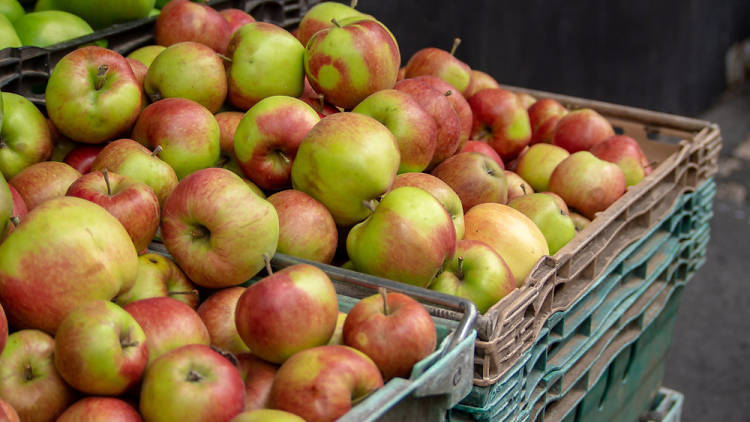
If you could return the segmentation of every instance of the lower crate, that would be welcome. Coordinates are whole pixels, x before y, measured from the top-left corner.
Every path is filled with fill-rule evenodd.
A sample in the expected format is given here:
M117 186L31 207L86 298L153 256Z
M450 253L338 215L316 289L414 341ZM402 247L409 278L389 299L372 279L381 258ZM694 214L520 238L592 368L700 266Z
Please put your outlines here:
M662 387L659 391L652 405L651 410L645 414L641 416L639 422L680 422L684 398L682 394L674 390Z

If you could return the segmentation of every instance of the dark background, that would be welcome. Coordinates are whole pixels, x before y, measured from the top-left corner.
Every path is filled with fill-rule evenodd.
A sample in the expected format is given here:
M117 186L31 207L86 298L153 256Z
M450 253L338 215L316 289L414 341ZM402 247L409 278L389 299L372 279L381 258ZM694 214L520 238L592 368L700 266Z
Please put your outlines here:
M472 67L490 73L502 84L515 85L686 115L697 115L715 101L724 88L724 54L732 43L750 36L750 0L675 0L593 1L532 0L516 1L487 0L448 1L442 0L360 0L358 10L374 15L394 33L400 45L403 63L418 49L431 46L449 50L455 36L464 40L455 55Z

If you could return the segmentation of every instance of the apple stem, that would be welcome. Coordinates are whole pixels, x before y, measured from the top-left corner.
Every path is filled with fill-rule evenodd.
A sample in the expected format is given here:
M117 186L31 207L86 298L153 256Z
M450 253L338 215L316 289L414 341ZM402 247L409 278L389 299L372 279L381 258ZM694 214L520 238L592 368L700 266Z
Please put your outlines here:
M449 90L445 92L444 95L445 96L447 97L452 95L452 90Z
M269 275L273 275L273 271L271 266L270 257L267 253L264 253L263 256L263 261L264 259L266 269Z
M151 156L157 156L163 149L161 145L157 145L157 146L153 151L151 154Z
M97 75L95 85L95 89L97 90L101 89L106 81L106 75L109 69L109 67L107 64L103 64L98 67L97 71Z
M195 289L191 289L193 290L185 291L173 291L169 292L169 296L176 295L193 295L197 297L199 294L199 292Z
M217 53L217 56L226 61L230 63L231 63L234 61L229 57L219 53Z
M384 313L387 317L390 314L389 310L387 296L387 292L386 288L382 287L378 287L378 291L381 296L383 301L383 305Z
M371 214L375 212L375 207L372 202L373 201L363 200L362 203L364 207L368 209Z
M135 347L139 345L140 343L137 341L130 341L128 338L127 340L121 341L121 347L124 348Z
M201 375L194 370L191 369L188 374L186 378L187 382L198 382L202 380L203 378Z
M291 161L283 151L279 150L278 154L281 158L283 162L287 165L288 165L292 162Z
M111 188L109 180L108 172L106 168L102 170L102 172L105 183L107 188L107 192L108 196L111 196Z
M463 269L463 258L464 257L460 256L456 258L458 262L457 277L462 280L463 280L464 276Z
M457 37L457 38L454 39L452 47L450 51L450 53L452 56L454 55L456 50L461 43L461 39Z
M322 111L325 105L325 95L323 94L319 94L318 96L320 103L321 111Z
M342 27L340 23L334 18L332 18L331 21L336 27L340 28Z
M31 363L26 362L24 366L24 378L26 381L30 381L34 379L33 372L32 368L30 364Z
M524 195L528 194L527 193L526 186L523 182L520 186L520 188L521 188Z
M9 218L10 222L12 223L14 227L16 227L20 224L20 220L17 215L16 217L15 215Z
M350 5L351 8L356 9L356 8L358 4L358 0L351 0Z

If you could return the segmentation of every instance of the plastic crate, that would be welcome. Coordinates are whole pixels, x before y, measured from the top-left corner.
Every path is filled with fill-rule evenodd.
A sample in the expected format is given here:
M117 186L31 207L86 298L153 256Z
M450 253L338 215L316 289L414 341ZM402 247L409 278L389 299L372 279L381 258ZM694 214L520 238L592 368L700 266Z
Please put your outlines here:
M602 277L566 311L559 312L549 317L535 343L498 383L485 387L475 386L470 394L452 412L455 420L523 421L536 420L543 408L580 381L579 375L585 371L593 353L606 347L616 332L639 318L651 307L657 310L664 308L664 297L681 288L704 263L709 234L709 222L713 214L711 208L715 191L715 183L711 180L694 193L683 195L670 216L616 258ZM663 373L656 378L651 388L643 387L652 394L660 384ZM635 403L648 403L648 399Z
M679 392L663 387L659 391L650 410L639 418L639 422L680 422L684 400L684 396Z
M0 51L0 89L22 95L38 105L44 104L44 90L51 71L59 60L71 51L95 41L104 39L108 41L108 48L125 55L140 47L154 43L154 27L157 17L150 17L111 26L88 35L45 48L31 47L7 48ZM229 8L238 8L251 14L256 20L268 22L290 29L297 26L308 9L319 2L319 0L211 0L206 3L218 10Z

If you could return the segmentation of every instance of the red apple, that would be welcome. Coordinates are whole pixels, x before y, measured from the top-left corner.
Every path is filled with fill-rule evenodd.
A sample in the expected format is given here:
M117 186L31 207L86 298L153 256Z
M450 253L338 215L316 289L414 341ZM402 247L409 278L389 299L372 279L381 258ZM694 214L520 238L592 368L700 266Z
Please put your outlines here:
M1 355L7 340L8 332L8 328L7 319L4 312L1 303L0 306L0 353Z
M26 168L12 178L9 182L20 194L29 210L33 210L36 206L49 199L64 196L71 184L82 175L70 166L64 163L49 161L34 164Z
M255 22L255 19L249 14L242 10L234 8L228 8L220 11L219 12L227 21L229 24L230 33L233 34L238 28L247 23Z
M415 53L406 64L405 77L410 78L425 75L431 75L439 77L456 88L462 96L466 92L470 84L471 78L471 68L465 63L454 56L455 51L461 39L455 39L452 50L449 52L433 47L421 49Z
M312 107L318 114L322 118L330 114L341 112L336 107L326 102L325 101L325 96L322 94L316 94L315 92L313 96L306 95L305 96L305 92L299 99L303 101Z
M236 130L244 115L242 112L227 111L215 114L216 120L219 126L220 134L220 167L227 168L231 170L230 166L235 166L239 167L234 151L234 139ZM241 172L237 175L243 176Z
M623 172L625 176L627 186L636 185L647 175L652 171L646 156L635 139L625 135L615 135L600 142L594 145L589 151L596 156L601 159L617 164Z
M207 45L219 53L224 54L232 34L229 22L218 12L209 6L184 0L172 0L162 8L155 25L155 40L158 45L168 46L185 41L193 41Z
M211 339L211 345L234 354L238 354L251 351L239 336L235 322L235 313L240 296L244 293L245 288L237 286L222 289L214 293L210 296L198 307L197 312L207 329Z
M146 76L148 72L148 68L145 64L138 60L130 58L126 58L132 70L136 80L138 83L139 87L143 87Z
M459 152L478 152L483 154L494 160L498 165L501 169L505 169L505 167L501 157L498 154L488 143L481 141L473 140L469 140Z
M245 411L270 407L270 394L278 366L265 361L250 353L241 353L236 356L238 361L238 368L245 383Z
M335 329L338 312L338 304L335 290L331 281L323 271L311 265L297 264L277 272L248 287L238 301L236 313L236 325L241 338L254 354L270 362L280 363L301 350L326 344Z
M8 185L13 201L13 209L11 215L18 218L18 223L22 222L25 218L28 213L28 209L23 199L16 189L12 185ZM13 220L11 220L12 224L9 225L8 234L15 230L16 224Z
M471 96L468 101L473 113L474 120L472 129L471 138L477 140L484 140L492 146L504 161L510 160L519 155L529 142L531 137L531 128L527 111L519 101L517 96L511 92L501 89L484 89Z
M476 70L471 70L471 78L469 86L464 94L465 98L469 98L473 95L481 90L486 89L492 88L497 89L501 88L500 84L490 75L482 71Z
M507 182L504 171L490 158L480 153L472 152L458 154L445 160L433 170L432 174L445 182L456 192L460 199L465 213L475 205L488 202L507 203Z
M520 102L524 108L524 109L528 110L537 100L535 97L527 93L523 92L516 94Z
M463 207L460 198L450 186L440 179L432 175L424 173L404 173L397 176L392 186L392 190L405 186L412 186L426 191L435 197L443 206L449 214L453 222L456 233L456 239L462 239L464 234Z
M210 345L210 339L208 330L195 310L183 303L168 297L157 297L139 300L126 305L122 308L131 314L146 335L146 342L149 352L149 366L161 356L184 345L195 344Z
M63 414L59 416L56 422L143 422L137 411L128 403L119 399L108 397L86 397L69 406Z
M276 209L279 219L279 240L277 250L278 252L310 260L330 264L336 252L338 239L338 230L331 214L321 203L303 192L295 190L285 190L272 195L267 199Z
M20 418L14 408L8 403L0 398L0 420L4 422L20 422Z
M315 5L307 11L300 22L296 36L303 45L306 45L310 38L316 33L321 30L333 26L332 19L336 19L339 22L348 19L365 17L369 16L362 13L355 9L357 3L353 3L354 7L336 2L322 2Z
M93 145L78 145L65 155L63 162L69 165L78 171L79 173L84 174L88 173L91 169L92 165L98 154L105 146L99 145L95 146Z
M534 193L534 189L522 178L518 174L508 170L504 170L508 187L508 202L515 198L529 194Z
M530 144L534 144L542 142L547 143L551 143L554 135L557 124L562 117L569 112L564 106L554 99L545 98L537 101L532 105L528 109L529 118L532 130L532 134Z
M271 403L274 408L291 412L300 416L308 422L333 421L342 416L351 409L352 405L383 385L383 380L379 370L372 360L363 353L347 346L327 345L304 350L294 355L283 364L277 373L271 392Z
M460 141L458 149L461 150L469 138L472 130L473 118L472 110L467 101L460 92L457 92L456 88L439 77L431 75L426 75L413 78L424 82L433 88L443 93L450 102L456 112L460 122L461 130Z
M556 126L552 143L565 149L571 154L580 151L587 151L597 143L605 139L615 135L614 131L610 123L602 116L592 109L585 108L572 111L568 113L559 120Z
M160 209L158 199L152 189L146 185L131 178L114 173L96 171L82 176L68 187L66 195L85 199L101 206L118 219L130 236L137 251L145 250L154 237L160 221Z
M386 293L384 289L381 294L372 295L359 301L349 312L344 324L343 331L344 344L362 351L373 360L382 373L385 380L395 377L409 378L413 365L434 352L437 337L435 325L430 315L419 302L401 293Z

